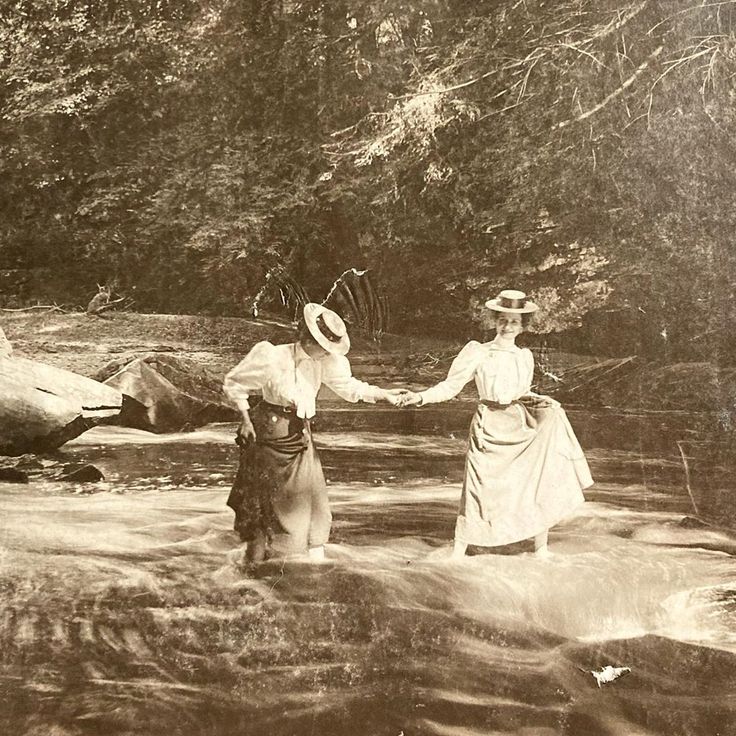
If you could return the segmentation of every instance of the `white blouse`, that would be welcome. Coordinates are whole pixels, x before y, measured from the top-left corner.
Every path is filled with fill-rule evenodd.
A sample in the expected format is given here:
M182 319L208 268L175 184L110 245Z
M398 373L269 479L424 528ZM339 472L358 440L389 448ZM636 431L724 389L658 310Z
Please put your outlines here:
M228 397L236 403L241 403L254 394L260 394L268 402L279 405L295 407L297 416L310 419L316 413L316 397L321 385L325 384L342 398L350 402L364 401L374 403L382 389L352 377L350 364L346 357L331 354L320 360L311 359L298 343L275 345L265 341L256 344L241 362L226 375L223 388Z
M455 397L470 380L474 378L480 398L506 404L530 392L534 369L534 358L530 350L513 345L505 347L494 341L482 344L476 341L469 342L460 352L451 365L446 379L432 387L420 393L422 404L438 403Z

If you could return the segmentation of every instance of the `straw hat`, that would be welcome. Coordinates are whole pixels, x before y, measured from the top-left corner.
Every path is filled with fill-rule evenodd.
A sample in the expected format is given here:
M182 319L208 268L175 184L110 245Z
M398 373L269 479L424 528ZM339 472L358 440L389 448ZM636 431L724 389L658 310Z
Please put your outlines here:
M320 346L331 353L339 355L346 355L350 348L350 342L345 323L337 313L319 304L313 303L307 303L304 308L304 321L311 335Z
M492 299L485 302L487 308L495 311L516 314L525 314L532 313L538 310L538 306L534 303L528 300L524 292L516 290L502 290L495 299Z

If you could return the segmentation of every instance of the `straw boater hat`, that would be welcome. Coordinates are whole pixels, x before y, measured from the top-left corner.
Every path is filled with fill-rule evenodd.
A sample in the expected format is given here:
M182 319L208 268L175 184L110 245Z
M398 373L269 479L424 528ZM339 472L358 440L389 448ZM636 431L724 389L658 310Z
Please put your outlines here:
M337 313L319 304L313 303L307 303L304 308L304 321L311 335L321 347L333 354L342 355L347 354L350 348L350 342L345 323Z
M532 313L538 310L538 306L527 298L524 292L516 290L502 290L495 299L492 299L485 302L485 306L489 309L499 312L518 314L527 314Z

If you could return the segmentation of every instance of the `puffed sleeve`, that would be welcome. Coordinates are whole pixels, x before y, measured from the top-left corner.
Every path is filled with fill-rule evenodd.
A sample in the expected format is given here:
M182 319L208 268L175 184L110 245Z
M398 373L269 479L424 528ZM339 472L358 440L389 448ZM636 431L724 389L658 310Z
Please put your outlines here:
M360 401L374 403L382 392L380 388L359 380L352 375L350 363L345 356L331 355L322 360L322 382L342 398L352 403Z
M478 341L470 341L458 354L451 365L446 379L432 387L420 393L422 404L439 403L455 397L472 378L483 355L483 347Z
M251 350L226 376L224 380L223 390L228 397L239 406L246 402L251 394L260 393L273 367L273 356L274 346L266 340L256 344Z

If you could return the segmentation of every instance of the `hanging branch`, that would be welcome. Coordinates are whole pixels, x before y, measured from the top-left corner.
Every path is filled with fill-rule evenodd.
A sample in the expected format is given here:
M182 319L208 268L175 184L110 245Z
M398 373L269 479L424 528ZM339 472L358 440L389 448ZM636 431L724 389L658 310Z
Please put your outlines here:
M630 77L626 79L622 85L604 98L600 103L576 117L561 122L556 125L556 129L562 129L574 123L582 121L592 116L608 105L611 101L617 98L637 80L647 69L653 60L657 58L663 50L664 46L660 45L635 71Z
M712 8L714 7L719 9L723 6L736 4L736 0L725 0L721 2L705 3L688 7L668 16L657 23L647 31L647 35L651 35L654 31L664 24L680 15L708 8Z
M477 83L493 75L498 73L499 70L491 70L474 78L452 86L447 87L395 96L388 96L392 100L399 100L431 95L439 95L467 87Z
M647 4L648 0L644 0L637 5L633 6L622 16L621 15L614 21L605 26L591 37L592 38L586 40L586 42L602 38L620 29L641 12Z
M599 67L605 69L609 68L604 64L593 54L571 43L560 42L559 45L573 50L577 52L581 55L586 55L596 63Z
M708 53L715 53L716 47L710 47L710 46L687 56L682 56L675 60L667 62L669 66L655 81L652 85L652 90L668 73L688 62L703 56Z

